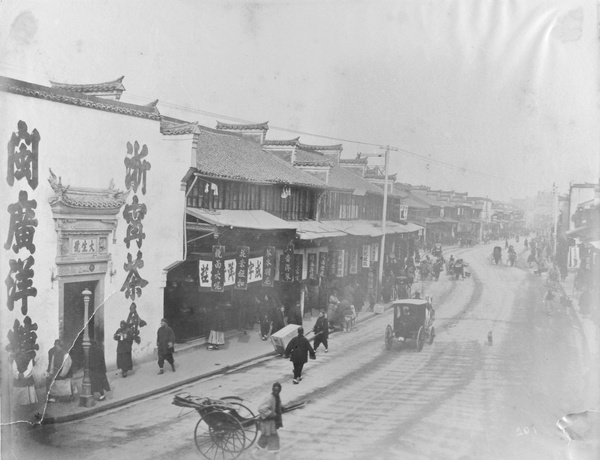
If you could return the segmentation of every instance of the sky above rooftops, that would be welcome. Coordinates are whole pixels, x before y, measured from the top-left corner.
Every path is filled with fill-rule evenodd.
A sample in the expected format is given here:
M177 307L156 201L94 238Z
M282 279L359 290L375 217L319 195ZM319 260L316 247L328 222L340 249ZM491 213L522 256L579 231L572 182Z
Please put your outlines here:
M538 190L550 191L555 180L561 192L567 192L569 182L597 182L600 153L598 86L598 21L595 0L440 0L432 3L419 0L370 1L166 1L125 2L113 0L86 2L63 0L4 0L0 2L0 74L49 86L49 80L77 84L106 82L125 75L122 102L145 104L158 98L161 113L215 128L217 122L269 122L268 139L289 139L298 136L304 144L343 144L342 158L353 158L357 152L378 153L380 144L398 147L390 153L390 173L398 173L398 181L502 199L535 195Z

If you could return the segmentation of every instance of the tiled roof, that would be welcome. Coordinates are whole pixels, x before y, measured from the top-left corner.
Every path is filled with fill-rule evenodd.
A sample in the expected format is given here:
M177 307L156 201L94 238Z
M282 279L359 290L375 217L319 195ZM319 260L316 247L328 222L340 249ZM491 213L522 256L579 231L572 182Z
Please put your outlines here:
M314 152L301 149L297 149L295 154L295 158L294 165L305 165L324 166L333 165L334 163L332 160L324 155L317 152Z
M268 122L261 123L257 124L240 124L224 123L217 120L217 125L216 129L219 130L257 130L268 131Z
M269 146L295 146L298 144L299 138L298 136L297 138L285 140L275 140L271 139L269 140L265 140L263 144Z
M363 158L345 159L341 159L338 161L342 164L361 165L368 164L368 158Z
M198 126L198 122L191 122L173 121L163 118L161 121L160 130L163 135L181 135L190 134L194 133Z
M305 150L314 151L325 151L332 150L341 151L343 148L342 144L330 145L313 145L305 144L298 142L298 147Z
M124 76L109 82L90 84L73 84L61 83L50 81L52 87L55 88L65 89L70 91L87 93L106 92L123 92L125 88L122 83Z
M151 119L156 121L160 120L160 115L156 108L136 105L89 95L83 93L57 88L52 88L0 76L0 91L61 103L115 113L142 118Z
M93 208L112 209L119 208L125 204L129 192L124 192L114 188L112 181L108 189L99 189L77 188L69 186L63 186L60 177L56 180L56 176L50 169L50 176L49 181L55 195L48 200L52 206L61 203L70 207L79 208Z
M208 176L262 183L269 183L304 186L319 188L327 188L324 183L311 175L295 168L290 164L269 153L262 150L259 144L247 140L237 135L225 132L221 132L204 127L198 126L196 133L196 167L199 172Z
M366 192L378 195L383 195L383 189L373 184L340 166L333 166L330 170L329 181L328 185L333 188L345 190L366 190Z
M427 209L430 207L427 205L422 203L417 200L416 200L410 196L406 197L408 198L404 198L402 204L409 206L409 208Z
M427 205L432 206L439 207L443 205L436 199L428 195L426 190L413 190L411 191L411 195L415 199Z

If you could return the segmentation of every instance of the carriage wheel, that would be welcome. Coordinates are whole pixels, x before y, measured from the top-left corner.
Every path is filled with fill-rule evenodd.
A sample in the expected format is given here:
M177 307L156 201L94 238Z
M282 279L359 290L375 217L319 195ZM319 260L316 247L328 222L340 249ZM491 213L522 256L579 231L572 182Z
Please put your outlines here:
M422 349L424 344L425 336L424 338L425 331L422 325L419 329L417 336L417 340L416 347L417 345L417 350L419 353Z
M435 330L432 326L429 332L429 344L431 345L433 343L435 335Z
M391 326L387 325L385 332L385 336L384 338L385 342L385 346L387 350L391 350L393 342L393 331Z
M233 460L237 458L245 448L245 438L244 429L240 422L233 416L219 410L215 410L212 412L208 412L205 416L215 412L219 412L219 417L223 418L224 422L214 426L207 424L204 417L201 417L196 426L194 434L196 446L200 453L206 458L212 460Z
M249 448L255 441L258 435L258 426L256 420L249 420L255 418L255 414L248 407L241 403L237 397L224 397L220 399L223 400L234 407L239 415L245 419L249 419L246 421L240 421L244 429L245 443L245 449Z

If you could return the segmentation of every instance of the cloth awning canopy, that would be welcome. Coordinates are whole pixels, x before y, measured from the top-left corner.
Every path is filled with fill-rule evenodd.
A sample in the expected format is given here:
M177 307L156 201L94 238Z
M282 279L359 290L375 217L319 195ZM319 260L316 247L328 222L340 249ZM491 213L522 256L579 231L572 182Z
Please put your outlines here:
M379 237L383 235L380 225L377 227L370 221L358 219L360 220L346 220L326 221L333 226L338 230L350 235L355 236L360 236Z
M285 221L263 210L222 210L212 211L196 208L187 208L187 213L192 216L213 225L224 227L243 228L261 230L280 230L297 229L299 223Z
M410 222L404 224L395 222L389 222L389 220L386 224L386 234L392 233L397 234L410 233L418 231L423 230L424 227ZM381 225L380 221L377 225Z
M297 223L298 227L297 232L301 240L311 240L321 238L328 238L344 236L348 234L339 230L328 222L312 221L302 221Z

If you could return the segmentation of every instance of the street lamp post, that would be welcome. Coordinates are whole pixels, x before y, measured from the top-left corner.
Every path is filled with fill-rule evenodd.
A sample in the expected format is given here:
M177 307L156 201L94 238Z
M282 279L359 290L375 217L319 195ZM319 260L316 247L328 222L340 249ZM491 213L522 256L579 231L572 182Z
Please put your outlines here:
M91 383L89 369L89 363L90 341L88 328L89 316L89 304L92 293L86 288L82 293L84 300L84 334L83 339L84 361L84 373L82 385L82 393L80 399L79 406L90 407L94 405L93 395L91 391Z

